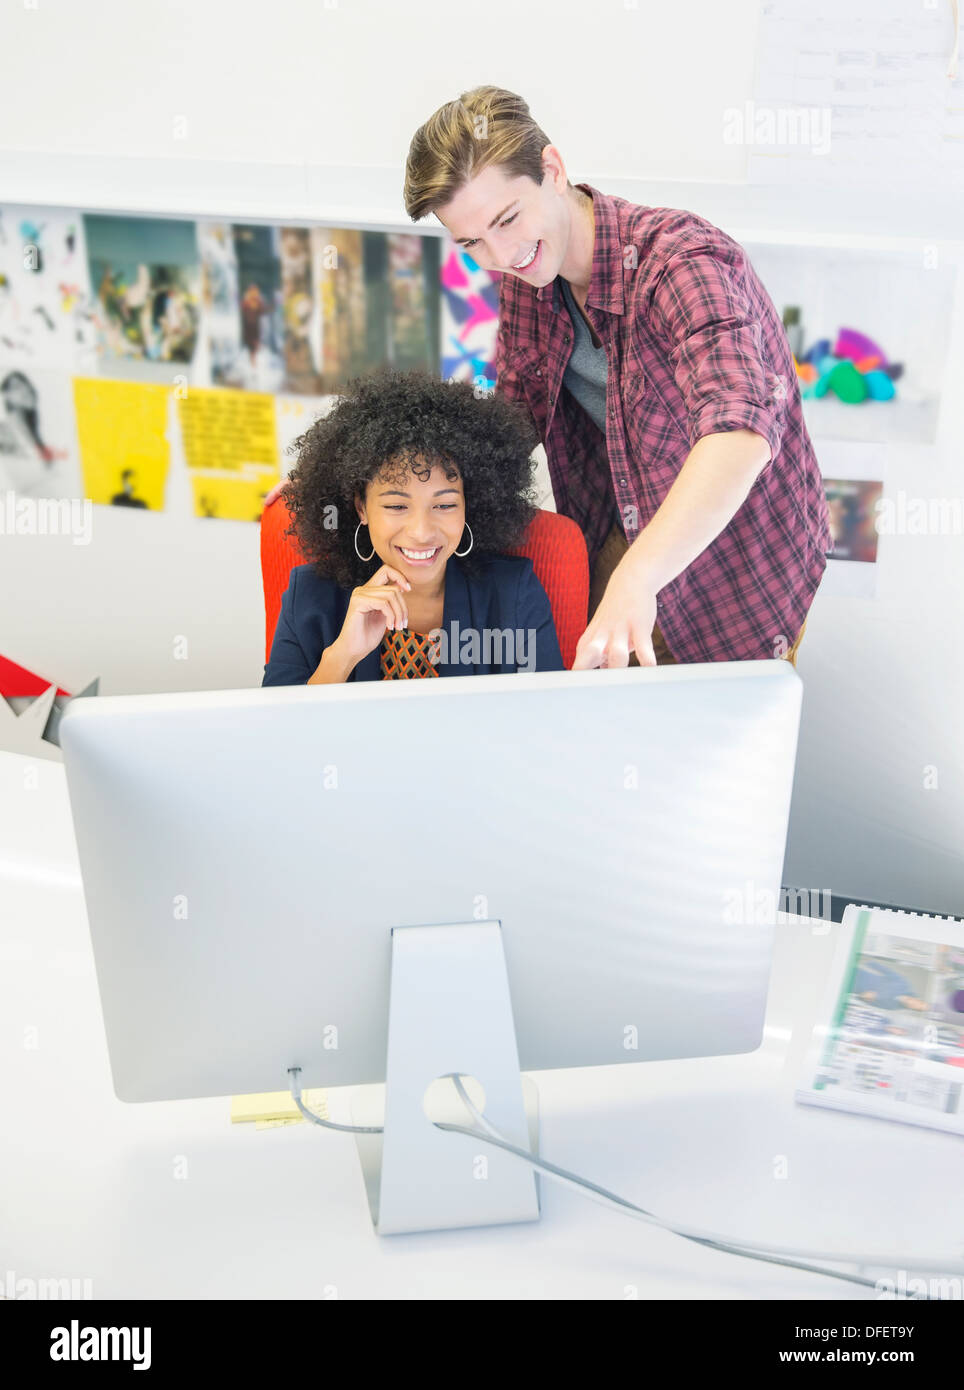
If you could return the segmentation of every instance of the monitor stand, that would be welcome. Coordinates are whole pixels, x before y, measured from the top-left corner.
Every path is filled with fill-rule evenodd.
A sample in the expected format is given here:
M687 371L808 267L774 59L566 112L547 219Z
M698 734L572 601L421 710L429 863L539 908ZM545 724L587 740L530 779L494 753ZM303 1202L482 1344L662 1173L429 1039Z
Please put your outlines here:
M538 1151L538 1095L534 1082L520 1073L500 922L487 921L393 929L386 1086L358 1088L352 1098L353 1125L384 1125L384 1134L356 1135L373 1221L379 1235L534 1221L540 1219L538 1176L529 1164L492 1144L435 1127L437 1120L478 1128L449 1079L454 1072L481 1084L485 1105L470 1080L462 1083L486 1119L509 1141L536 1155ZM430 1112L425 1112L426 1092L431 1085Z

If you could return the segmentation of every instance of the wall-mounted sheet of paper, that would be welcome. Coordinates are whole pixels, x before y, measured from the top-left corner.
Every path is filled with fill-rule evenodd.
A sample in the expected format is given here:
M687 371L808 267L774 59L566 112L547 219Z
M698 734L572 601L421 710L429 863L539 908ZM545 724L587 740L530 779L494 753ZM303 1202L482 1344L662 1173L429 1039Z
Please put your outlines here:
M318 331L320 307L315 285L311 234L307 228L203 222L199 224L199 241L204 269L211 375L215 384L255 392L319 393L322 385Z
M170 388L156 384L92 378L76 378L73 383L78 437L85 495L94 503L162 511L170 459L168 432Z
M97 342L95 316L90 294L82 215L78 211L31 206L3 205L0 209L0 358L8 365L26 370L44 366L85 373L96 370Z
M66 370L15 364L0 356L0 498L5 491L15 492L19 497L50 498L81 498L83 494L77 450L73 396L70 376Z
M887 447L881 444L855 443L823 440L815 443L830 514L833 548L820 587L820 592L838 597L874 599L877 595L878 563L879 558L877 520L887 475Z
M266 494L280 477L274 395L225 389L191 388L177 403L184 454L192 484L196 516L232 520L260 520Z
M189 380L198 341L200 305L200 266L195 222L189 220L84 214L84 227L90 279L97 321L100 370L105 376L163 384L176 379Z
M902 184L951 187L964 181L964 74L947 76L956 35L953 0L872 0L762 0L753 100L731 114L724 138L747 145L749 182L830 186L891 185L897 170Z

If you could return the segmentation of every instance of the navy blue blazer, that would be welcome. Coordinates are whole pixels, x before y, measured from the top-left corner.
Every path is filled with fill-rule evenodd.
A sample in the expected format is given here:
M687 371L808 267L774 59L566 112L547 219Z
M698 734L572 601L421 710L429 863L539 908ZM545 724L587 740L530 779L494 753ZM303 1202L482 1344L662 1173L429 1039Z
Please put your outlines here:
M441 677L535 670L565 670L547 596L528 558L503 555L479 557L484 569L477 575L467 575L457 557L450 556L446 568L442 627L447 636L447 647L437 668ZM306 684L319 665L324 650L339 636L352 594L328 578L319 577L311 564L302 564L291 569L262 686ZM377 645L351 672L348 681L381 680L380 649ZM508 644L492 638L499 629L514 634ZM465 634L475 633L475 652Z

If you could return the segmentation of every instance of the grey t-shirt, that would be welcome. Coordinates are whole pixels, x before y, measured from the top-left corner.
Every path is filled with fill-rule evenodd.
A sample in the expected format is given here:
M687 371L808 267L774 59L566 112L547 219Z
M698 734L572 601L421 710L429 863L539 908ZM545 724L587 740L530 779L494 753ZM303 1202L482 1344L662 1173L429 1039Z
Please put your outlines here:
M605 435L606 429L606 390L608 366L605 346L594 347L591 331L573 296L570 285L563 277L559 277L561 289L573 323L574 339L573 351L563 375L563 384L583 407Z

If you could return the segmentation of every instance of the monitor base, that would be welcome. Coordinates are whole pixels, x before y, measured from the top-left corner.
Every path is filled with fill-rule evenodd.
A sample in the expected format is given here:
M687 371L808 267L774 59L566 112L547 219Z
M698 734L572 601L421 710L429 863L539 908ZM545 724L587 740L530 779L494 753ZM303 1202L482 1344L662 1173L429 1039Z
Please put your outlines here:
M524 1161L483 1140L437 1128L436 1120L477 1128L450 1080L440 1087L437 1080L457 1073L487 1120L509 1141L537 1155L539 1131L538 1092L533 1080L520 1074L500 922L474 922L439 926L398 928L393 931L386 1085L358 1088L352 1099L352 1124L369 1126L383 1124L385 1133L355 1135L374 1226L379 1235L535 1221L540 1215L538 1176Z

